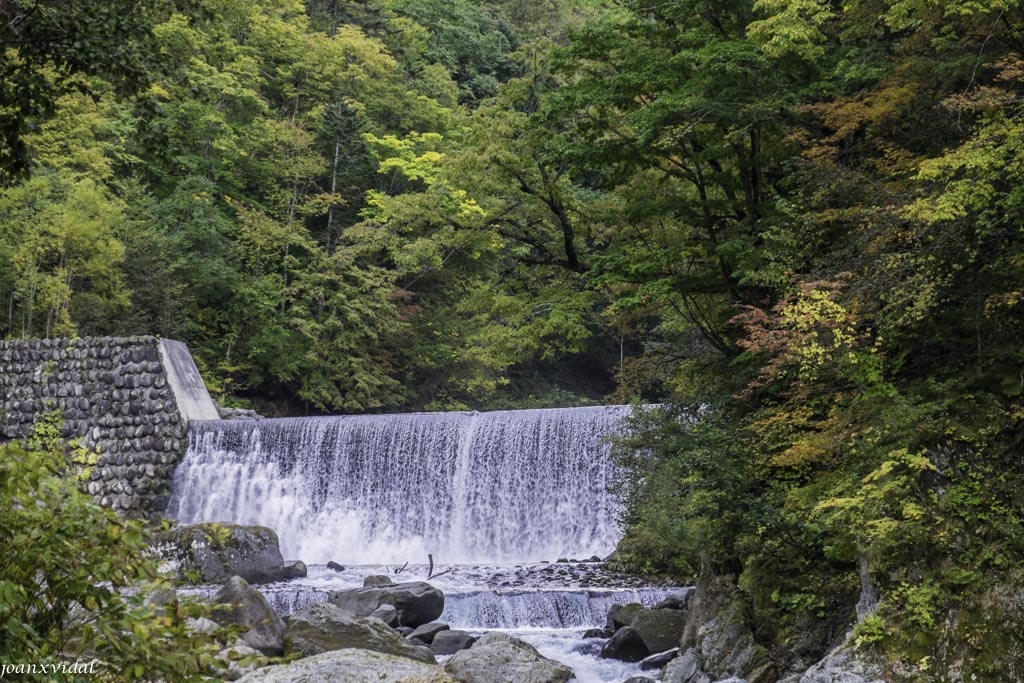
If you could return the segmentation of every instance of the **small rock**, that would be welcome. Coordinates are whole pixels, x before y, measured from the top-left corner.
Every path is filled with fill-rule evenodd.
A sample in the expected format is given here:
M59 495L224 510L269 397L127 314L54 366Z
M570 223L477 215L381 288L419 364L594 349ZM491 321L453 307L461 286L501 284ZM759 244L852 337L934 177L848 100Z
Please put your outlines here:
M338 563L333 561L329 561L326 566L330 569L339 572L346 570L344 566Z
M651 609L670 609L679 610L686 609L692 592L681 595L671 595L666 597L653 606Z
M612 636L614 632L608 629L598 628L591 628L583 633L582 638L586 639L597 638L607 639Z
M677 647L669 650L651 655L641 660L640 667L643 671L658 669L662 668L678 656L681 650Z

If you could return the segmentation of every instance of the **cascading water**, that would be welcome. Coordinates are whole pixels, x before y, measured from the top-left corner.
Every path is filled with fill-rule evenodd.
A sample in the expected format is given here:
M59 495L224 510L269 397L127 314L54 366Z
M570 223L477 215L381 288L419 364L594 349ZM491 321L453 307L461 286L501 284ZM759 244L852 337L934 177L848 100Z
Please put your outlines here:
M334 560L347 564L423 562L429 552L441 563L502 563L609 554L621 534L616 522L619 501L608 489L616 474L606 438L617 431L629 407L606 407L466 413L436 413L193 423L190 428L189 448L173 479L168 515L184 523L215 521L265 525L278 531L284 555L313 564Z
M608 437L618 432L629 407L607 407L467 413L440 413L191 423L188 450L174 476L168 515L183 523L218 521L268 526L278 532L284 555L310 564L308 577L260 587L280 614L288 614L311 602L326 600L332 590L360 586L366 574L391 573L396 581L427 579L431 568L423 564L432 553L436 566L431 583L444 591L447 601L442 619L454 628L507 630L533 643L542 653L572 666L578 683L617 683L640 672L638 665L594 657L600 643L579 638L587 627L603 626L610 605L637 602L651 606L668 595L689 589L646 587L602 575L601 563L543 562L560 558L583 559L610 554L621 535L616 522L621 503L609 489L618 473L610 455ZM323 566L331 559L347 566L339 573Z

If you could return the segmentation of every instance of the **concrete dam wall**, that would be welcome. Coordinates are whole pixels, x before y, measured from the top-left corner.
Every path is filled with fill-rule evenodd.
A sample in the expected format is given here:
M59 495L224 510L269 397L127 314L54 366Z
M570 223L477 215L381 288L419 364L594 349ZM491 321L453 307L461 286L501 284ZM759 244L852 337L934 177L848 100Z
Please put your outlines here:
M155 517L162 514L168 502L170 480L186 444L187 427L190 420L218 419L218 413L184 343L147 336L121 338L69 338L0 341L0 443L26 438L36 423L52 416L60 424L63 438L74 441L89 454L87 489L101 504L132 516Z

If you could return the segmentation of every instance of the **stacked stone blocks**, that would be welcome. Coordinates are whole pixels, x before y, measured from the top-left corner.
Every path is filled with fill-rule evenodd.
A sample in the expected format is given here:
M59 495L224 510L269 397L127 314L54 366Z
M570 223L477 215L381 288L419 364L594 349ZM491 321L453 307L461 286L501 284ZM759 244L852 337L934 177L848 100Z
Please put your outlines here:
M178 410L161 358L158 338L148 336L121 338L67 338L0 341L0 442L26 438L37 421L55 412L61 419L62 436L89 452L91 465L86 469L87 490L103 505L133 516L156 518L166 508L170 478L185 446L187 425Z

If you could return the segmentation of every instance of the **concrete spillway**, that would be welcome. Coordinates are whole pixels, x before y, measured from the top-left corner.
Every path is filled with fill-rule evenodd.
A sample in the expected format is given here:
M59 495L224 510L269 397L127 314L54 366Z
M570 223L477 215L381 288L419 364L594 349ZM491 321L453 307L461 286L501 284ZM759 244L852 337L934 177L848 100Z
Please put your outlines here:
M266 525L278 531L285 554L314 564L334 560L347 564L423 562L429 553L442 563L533 561L609 554L619 539L618 498L608 490L617 473L607 440L618 428L629 408L607 407L467 413L445 413L192 423L188 449L173 479L168 515L182 522L217 521Z

